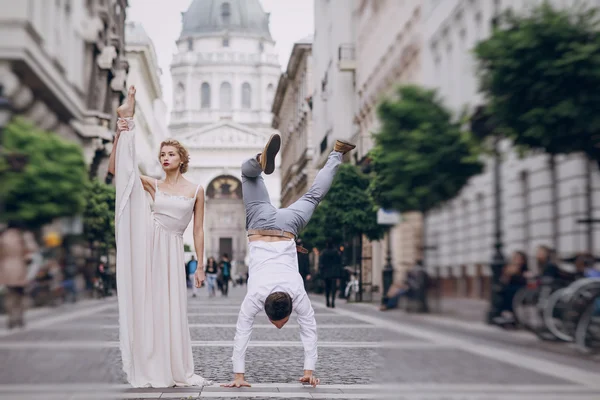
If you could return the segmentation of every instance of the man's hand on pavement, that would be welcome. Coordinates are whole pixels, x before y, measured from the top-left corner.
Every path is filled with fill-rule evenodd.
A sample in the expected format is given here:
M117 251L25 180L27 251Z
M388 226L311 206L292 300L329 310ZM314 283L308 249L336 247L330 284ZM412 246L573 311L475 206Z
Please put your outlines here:
M235 374L234 380L230 383L220 385L223 387L231 388L252 387L249 383L245 381L244 374Z
M315 387L320 383L320 379L313 375L313 371L308 370L304 370L304 376L298 380L302 383L308 383L312 386Z

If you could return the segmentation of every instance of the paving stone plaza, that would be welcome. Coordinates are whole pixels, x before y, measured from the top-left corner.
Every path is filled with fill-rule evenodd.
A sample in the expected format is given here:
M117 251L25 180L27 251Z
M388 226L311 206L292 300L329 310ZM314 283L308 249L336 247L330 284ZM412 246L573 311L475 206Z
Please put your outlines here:
M208 299L204 289L198 298L189 298L188 309L196 372L216 383L206 388L136 389L129 387L122 372L118 340L118 311L116 299L88 300L49 311L33 310L29 312L27 329L20 331L0 330L0 399L153 399L160 398L183 399L205 398L238 399L248 398L263 399L315 398L324 399L361 399L382 398L404 400L596 400L600 398L600 362L571 353L564 354L524 333L507 333L481 324L467 325L438 317L405 315L399 312L379 313L372 304L341 304L335 309L327 309L319 296L312 297L319 330L319 360L316 372L322 383L316 388L304 386L297 381L302 375L303 353L298 328L293 321L281 331L270 325L264 314L257 319L247 356L247 379L252 388L228 389L219 386L232 378L230 359L237 315L246 288L231 289L230 296Z

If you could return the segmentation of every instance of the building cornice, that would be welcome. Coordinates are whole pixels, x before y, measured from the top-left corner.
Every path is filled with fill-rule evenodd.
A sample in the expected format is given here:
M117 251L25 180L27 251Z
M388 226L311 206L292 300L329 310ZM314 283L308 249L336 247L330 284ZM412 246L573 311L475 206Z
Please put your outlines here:
M285 94L289 83L289 78L288 80L287 74L283 73L280 76L276 90L271 111L273 115L273 120L272 127L277 129L278 125L278 120L280 116L279 114L285 98Z
M155 98L162 98L162 87L160 83L160 78L158 72L160 70L158 66L155 62L155 60L149 46L145 45L128 45L126 48L126 57L130 57L138 53L144 67L144 73L150 80Z

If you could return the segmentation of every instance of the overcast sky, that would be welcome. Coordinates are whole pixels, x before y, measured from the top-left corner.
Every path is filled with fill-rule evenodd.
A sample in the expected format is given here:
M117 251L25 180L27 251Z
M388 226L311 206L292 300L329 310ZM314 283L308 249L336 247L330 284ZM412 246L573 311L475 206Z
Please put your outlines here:
M170 65L173 55L176 51L175 42L181 31L181 13L187 10L193 0L129 0L129 7L127 13L127 20L141 22L154 44L158 58L159 65L162 70L163 97L170 111L172 95L170 69ZM285 69L294 42L314 32L313 0L261 0L264 10L271 13L270 22L270 30L275 41L281 67Z

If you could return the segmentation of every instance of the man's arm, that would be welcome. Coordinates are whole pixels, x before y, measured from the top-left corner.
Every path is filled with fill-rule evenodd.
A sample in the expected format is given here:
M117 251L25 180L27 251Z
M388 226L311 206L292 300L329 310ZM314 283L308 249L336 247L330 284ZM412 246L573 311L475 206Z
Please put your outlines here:
M305 358L304 363L304 376L300 381L309 383L315 386L318 384L318 379L312 376L315 369L318 356L317 347L317 327L313 309L307 294L303 292L295 305L295 310L297 314L298 322L300 329L300 334L304 349Z
M245 370L245 355L252 332L253 323L256 315L261 309L260 305L250 296L247 294L241 306L238 316L232 359L234 377L234 381L229 384L221 385L227 387L234 387L251 386L245 380L244 376Z

